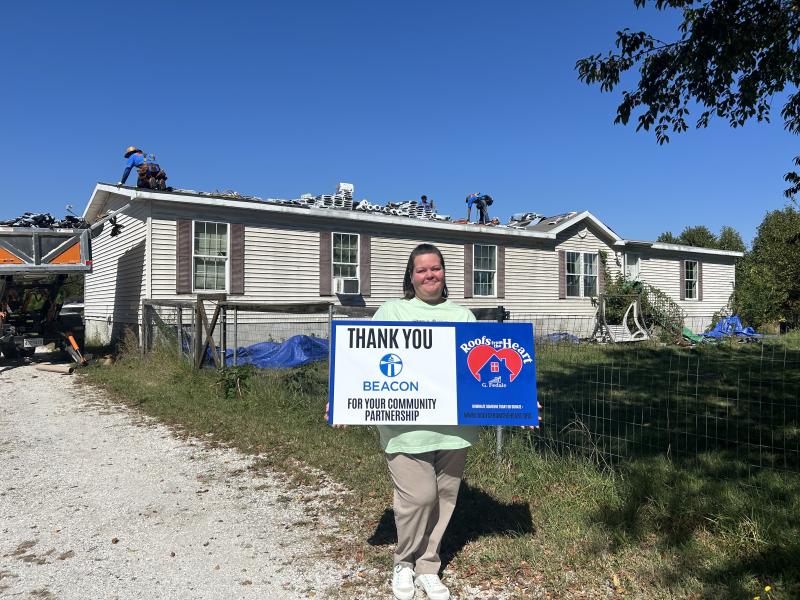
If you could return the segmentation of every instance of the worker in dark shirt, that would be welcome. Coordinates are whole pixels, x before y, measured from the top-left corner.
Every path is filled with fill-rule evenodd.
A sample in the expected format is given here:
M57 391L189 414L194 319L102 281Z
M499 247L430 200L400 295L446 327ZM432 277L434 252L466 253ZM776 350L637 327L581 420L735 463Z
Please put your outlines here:
M430 208L430 210L435 212L434 204L433 201L428 199L426 195L422 195L420 198L421 204L422 209Z
M466 197L465 201L467 204L467 221L470 220L472 206L474 205L479 214L478 224L487 224L488 220L488 212L487 207L492 204L493 201L490 195L483 195L479 193L473 193Z

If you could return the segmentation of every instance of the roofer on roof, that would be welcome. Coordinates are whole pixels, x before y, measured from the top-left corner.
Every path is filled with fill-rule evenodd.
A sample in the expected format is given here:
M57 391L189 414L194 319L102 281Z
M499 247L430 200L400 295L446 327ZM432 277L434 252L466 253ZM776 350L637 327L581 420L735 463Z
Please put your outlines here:
M471 209L474 204L479 214L478 223L486 225L488 221L488 212L487 207L493 203L492 197L488 195L483 195L479 193L474 193L467 196L465 200L467 204L467 221L470 221Z
M426 195L422 195L420 198L422 208L425 209L425 208L429 208L433 211L435 211L434 205L433 201L428 199Z
M152 153L149 158L145 156L142 150L135 146L129 146L124 155L127 160L126 167L120 180L116 185L124 185L132 169L136 167L138 172L137 181L137 187L152 189L167 189L166 184L166 174L155 161Z

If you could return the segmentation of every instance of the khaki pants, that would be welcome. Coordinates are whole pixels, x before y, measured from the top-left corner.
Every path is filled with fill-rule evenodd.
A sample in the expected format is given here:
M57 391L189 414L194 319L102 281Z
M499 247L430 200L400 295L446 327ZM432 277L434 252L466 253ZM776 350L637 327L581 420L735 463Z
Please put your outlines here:
M386 455L394 486L394 511L398 540L393 564L404 564L414 569L417 574L437 574L441 565L439 553L442 538L454 510L467 455L467 448L453 450L441 450L417 454L395 453Z

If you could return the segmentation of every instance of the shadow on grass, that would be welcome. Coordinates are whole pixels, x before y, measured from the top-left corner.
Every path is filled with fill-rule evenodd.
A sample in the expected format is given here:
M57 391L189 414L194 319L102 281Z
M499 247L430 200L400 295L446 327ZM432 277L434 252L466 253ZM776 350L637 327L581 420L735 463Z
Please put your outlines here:
M443 570L465 545L482 537L497 535L515 535L534 534L535 530L528 502L508 503L501 502L479 489L462 482L455 511L442 542L441 553ZM385 509L372 535L367 541L370 545L379 546L395 544L397 540L393 509Z
M623 475L617 500L601 502L591 519L605 529L616 551L654 545L671 559L663 561L659 577L663 586L692 576L704 584L699 598L753 597L766 582L781 592L776 598L800 598L800 521L796 518L800 508L800 477L765 470L754 472L724 452L703 454L695 459L673 463L663 458L634 460L620 471Z

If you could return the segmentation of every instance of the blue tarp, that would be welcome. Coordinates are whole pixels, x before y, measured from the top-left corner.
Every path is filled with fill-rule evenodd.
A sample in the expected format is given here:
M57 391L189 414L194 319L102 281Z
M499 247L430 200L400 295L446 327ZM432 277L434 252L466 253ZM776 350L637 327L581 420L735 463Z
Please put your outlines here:
M739 316L735 316L725 317L718 322L712 331L701 334L703 337L717 339L729 336L735 336L754 339L763 337L763 334L758 333L751 327L743 327Z
M251 364L260 368L284 368L304 365L319 360L324 360L328 358L328 340L306 335L296 335L281 343L273 342L262 342L237 349L237 365ZM226 365L233 366L233 350L229 348L226 352ZM206 362L211 363L211 354L209 349L206 354Z

